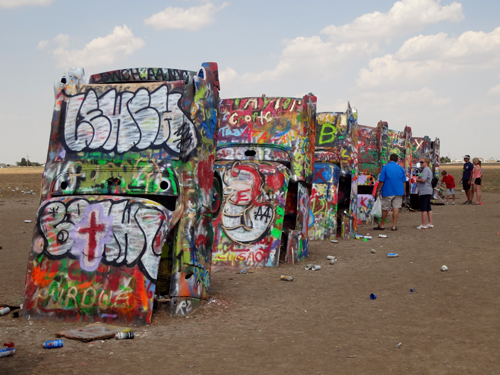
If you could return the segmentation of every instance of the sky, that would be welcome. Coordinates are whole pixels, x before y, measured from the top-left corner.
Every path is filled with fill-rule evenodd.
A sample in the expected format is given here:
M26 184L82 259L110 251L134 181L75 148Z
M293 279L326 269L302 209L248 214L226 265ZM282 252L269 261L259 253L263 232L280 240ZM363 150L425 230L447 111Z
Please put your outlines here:
M181 0L140 2L125 0L86 1L58 0L0 0L0 147L0 163L12 164L24 157L42 163L46 161L54 99L53 84L72 66L83 67L87 75L117 69L140 67L162 67L197 71L204 61L218 62L222 98L268 95L300 97L311 92L318 97L318 111L346 111L348 101L358 109L358 123L375 127L379 120L387 121L390 129L401 130L410 125L414 135L441 139L441 155L457 159L464 155L500 159L500 0L400 0L352 0L348 2L336 2L329 0L289 1L265 0Z

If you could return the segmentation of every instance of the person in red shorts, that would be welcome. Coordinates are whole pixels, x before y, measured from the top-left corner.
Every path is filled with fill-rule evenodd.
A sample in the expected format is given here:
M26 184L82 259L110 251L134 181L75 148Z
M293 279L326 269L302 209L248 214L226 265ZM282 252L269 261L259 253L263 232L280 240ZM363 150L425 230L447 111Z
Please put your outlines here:
M448 205L450 196L452 196L452 204L455 205L455 181L453 176L447 174L447 173L444 169L441 173L443 177L441 183L439 187L440 187L444 184L445 184L447 193L447 200L446 204Z

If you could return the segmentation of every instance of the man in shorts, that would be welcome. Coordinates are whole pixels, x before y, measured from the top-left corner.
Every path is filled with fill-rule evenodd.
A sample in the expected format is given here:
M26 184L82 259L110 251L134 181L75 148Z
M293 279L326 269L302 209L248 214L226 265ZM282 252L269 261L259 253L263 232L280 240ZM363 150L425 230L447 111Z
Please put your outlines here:
M471 174L474 168L474 166L470 161L470 155L465 155L464 158L463 175L461 180L460 183L462 183L464 189L466 194L466 198L467 200L462 204L472 204L473 191L471 189L470 182Z
M397 154L391 154L389 163L384 166L380 172L378 188L376 194L377 198L380 194L382 198L382 215L381 222L374 230L385 230L385 221L391 206L393 210L391 231L396 231L399 212L399 208L401 208L403 197L405 193L407 180L405 171L401 166L397 164L398 158Z

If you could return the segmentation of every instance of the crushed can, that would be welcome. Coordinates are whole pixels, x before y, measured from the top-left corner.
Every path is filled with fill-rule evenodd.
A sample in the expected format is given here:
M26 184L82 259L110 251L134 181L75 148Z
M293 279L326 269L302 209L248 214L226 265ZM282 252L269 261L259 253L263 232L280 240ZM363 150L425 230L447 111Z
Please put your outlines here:
M286 281L293 281L293 277L291 276L289 276L281 275L281 280Z
M387 256L390 257L398 257L398 254L396 253L388 253Z
M4 347L7 347L3 349L0 349L0 357L3 357L12 356L15 354L15 350L14 343L12 342L8 343L4 343Z
M129 339L134 339L134 333L131 331L127 332L119 332L115 334L115 338L116 340Z
M379 234L379 238L387 238L387 235L381 234Z
M41 345L46 349L50 349L63 347L63 340L50 340L45 342Z
M10 311L10 307L0 307L0 316L2 316L8 314Z

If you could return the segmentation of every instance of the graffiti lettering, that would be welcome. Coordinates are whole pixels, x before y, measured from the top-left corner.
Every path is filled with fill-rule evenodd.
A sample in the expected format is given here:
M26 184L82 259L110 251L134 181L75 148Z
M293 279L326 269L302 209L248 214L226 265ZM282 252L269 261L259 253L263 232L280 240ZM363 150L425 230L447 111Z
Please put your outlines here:
M318 145L321 145L333 142L335 138L337 132L337 128L333 125L328 123L324 123L321 129L318 141Z
M148 86L140 88L136 91L127 91L120 85L107 86L105 91L99 94L97 88L81 85L76 87L86 93L73 96L68 100L67 119L64 130L64 136L68 149L72 151L93 151L114 152L121 154L131 151L137 151L153 148L161 148L167 150L172 156L187 155L196 147L197 139L194 125L186 114L180 109L178 104L183 96L180 92L170 91L170 85L152 83Z
M66 198L66 200L56 199L50 200L40 208L38 223L45 244L43 248L38 250L54 260L63 257L76 258L80 260L80 267L84 270L91 272L96 270L101 262L108 265L134 267L137 263L148 279L155 280L161 253L161 244L171 226L172 214L161 206L150 203L125 199L119 200L102 200L98 202L93 202L78 198Z

